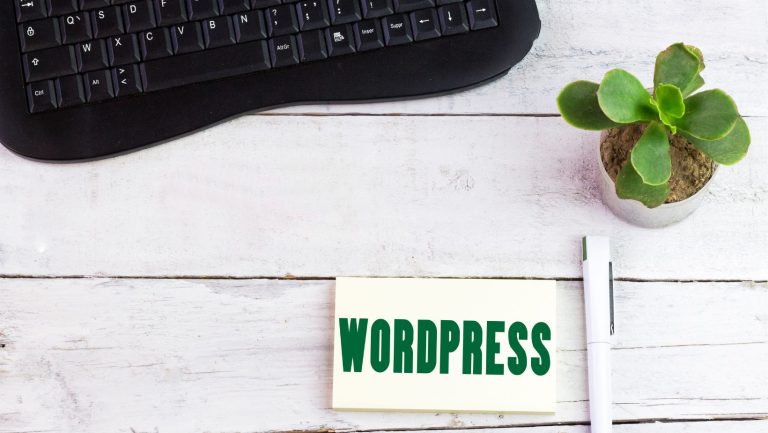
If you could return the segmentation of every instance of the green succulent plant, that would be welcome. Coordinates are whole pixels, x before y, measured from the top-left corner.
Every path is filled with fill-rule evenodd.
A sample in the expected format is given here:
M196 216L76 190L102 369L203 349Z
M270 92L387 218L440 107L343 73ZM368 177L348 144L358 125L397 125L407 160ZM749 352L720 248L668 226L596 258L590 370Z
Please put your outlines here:
M670 191L668 184L672 169L668 134L683 136L700 151L718 163L725 165L735 164L745 156L750 144L750 133L733 100L723 90L715 89L693 94L705 84L701 74L705 67L701 50L678 42L660 53L656 59L653 94L649 93L639 79L621 68L608 71L600 84L587 81L576 81L565 87L557 99L560 112L565 120L575 127L588 130L601 130L639 123L647 125L641 137L631 150L629 159L616 178L616 191L620 198L638 200L651 209L665 203Z

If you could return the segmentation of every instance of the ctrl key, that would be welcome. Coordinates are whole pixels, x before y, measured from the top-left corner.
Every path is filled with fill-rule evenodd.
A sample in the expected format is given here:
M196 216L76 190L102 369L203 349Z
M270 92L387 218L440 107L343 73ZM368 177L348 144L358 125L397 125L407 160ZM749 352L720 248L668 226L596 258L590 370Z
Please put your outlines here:
M56 109L57 107L55 102L54 85L53 81L49 80L29 84L27 87L27 94L30 113L39 113Z

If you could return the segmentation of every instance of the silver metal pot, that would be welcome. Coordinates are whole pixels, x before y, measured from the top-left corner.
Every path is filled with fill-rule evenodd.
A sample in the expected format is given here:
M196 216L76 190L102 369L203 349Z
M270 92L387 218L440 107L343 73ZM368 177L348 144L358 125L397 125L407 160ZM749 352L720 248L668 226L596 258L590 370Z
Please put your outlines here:
M702 188L694 195L682 201L668 204L664 204L651 210L638 201L619 198L616 192L615 184L608 174L603 164L600 152L600 144L598 143L595 153L598 167L598 182L602 199L606 206L611 209L613 213L622 219L637 226L649 228L659 228L668 226L684 220L697 209L703 201L718 170L718 166L716 163L712 176ZM603 132L601 137L602 141L606 132Z

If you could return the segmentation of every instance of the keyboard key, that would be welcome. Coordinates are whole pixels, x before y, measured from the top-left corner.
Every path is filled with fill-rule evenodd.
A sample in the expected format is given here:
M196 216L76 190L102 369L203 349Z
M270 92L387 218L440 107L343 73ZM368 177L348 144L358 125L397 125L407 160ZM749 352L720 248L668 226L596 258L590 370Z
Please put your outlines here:
M263 70L270 69L270 57L266 41L257 41L249 43L231 46L213 50L208 50L183 56L175 56L144 63L141 67L144 80L145 91L149 92L205 81L230 77Z
M142 56L142 60L149 60L156 59L173 55L173 51L170 33L167 28L160 28L145 32L140 35L140 41Z
M270 53L273 67L280 67L294 65L299 63L299 55L295 37L291 35L279 37L270 40Z
M330 22L327 8L325 0L307 0L297 3L297 7L301 30L310 30L323 28L329 26Z
M223 0L223 14L228 15L247 11L250 9L249 0Z
M111 3L110 0L80 0L80 9L83 10L95 9L110 6Z
M138 62L140 59L137 39L135 35L124 35L112 37L108 40L110 60L111 60L110 64L115 66Z
M468 32L469 28L468 19L465 6L463 3L456 3L441 7L440 7L438 11L442 32L445 35L454 35Z
M124 33L124 27L121 10L119 7L110 7L112 8L100 9L92 12L91 17L93 25L94 37L97 38L104 38Z
M384 30L385 41L388 46L398 45L413 42L413 37L408 16L403 14L399 14L397 15L389 16L382 19L382 23Z
M190 5L189 16L190 20L199 20L214 17L220 14L218 0L190 0Z
M241 43L246 42L263 39L267 38L267 28L261 11L251 11L233 16L233 20L237 41Z
M44 19L46 20L33 21L20 25L19 28L22 52L33 51L57 46L61 44L61 40L60 35L58 21L54 19Z
M365 18L375 18L393 14L394 10L392 0L362 0L363 8L363 13Z
M155 0L157 24L160 26L164 26L182 23L187 20L186 1L184 0Z
M272 6L276 6L281 4L281 0L252 0L251 5L252 9L260 9L267 8Z
M171 27L172 38L174 47L177 54L184 54L202 50L205 48L204 40L200 23L194 23L178 24L178 25Z
M293 5L288 4L270 8L265 11L268 18L269 30L270 36L276 36L290 34L298 32L298 24L295 10Z
M394 0L395 8L397 12L408 12L424 8L429 8L435 6L434 0Z
M114 84L116 97L127 96L137 94L142 92L141 78L138 65L126 65L128 66L118 67L112 70L112 79Z
M76 61L72 46L64 46L28 53L23 56L23 60L26 82L38 81L76 73Z
M60 25L62 32L62 39L64 44L69 44L92 39L92 33L90 15L85 12L82 12L65 16L60 18Z
M321 30L313 30L315 31L304 32L299 34L298 40L299 54L301 62L306 62L322 60L328 58L328 51L326 46L325 33Z
M418 41L440 37L441 33L438 21L437 12L433 9L426 9L412 12L410 17L415 39Z
M375 19L371 20L366 20L355 24L355 35L357 51L365 51L380 48L384 46L384 41L382 35L381 27L379 21Z
M332 21L335 24L351 23L360 20L362 17L359 4L359 0L330 0L330 9Z
M64 15L71 14L78 11L79 2L76 0L49 0L50 8L50 16L59 16Z
M88 102L98 102L110 99L115 97L114 90L112 84L112 76L111 71L107 70L86 73L84 77L85 82L86 98Z
M48 8L46 0L11 0L16 4L17 22L23 22L40 19L44 18L48 16Z
M495 8L494 0L472 0L466 3L469 14L470 29L477 30L494 27L498 26L498 20Z
M56 81L57 106L63 108L80 105L86 102L82 79L77 75L73 75L61 78Z
M74 48L77 54L77 62L79 66L79 71L86 72L105 68L109 66L109 58L106 44L104 40L95 40L80 43L75 45Z
M32 83L27 86L27 93L29 108L30 113L38 113L55 109L56 107L54 95L54 90L55 92L53 81L41 81L43 82Z
M356 51L355 46L353 29L351 25L346 24L346 25L333 26L325 31L329 54L332 57L353 53Z
M233 44L236 42L232 21L227 17L218 17L218 18L206 20L202 22L203 27L206 47L211 48L216 48Z
M124 10L126 31L132 33L151 29L156 26L155 14L153 5L151 1L148 0L130 4L124 6Z

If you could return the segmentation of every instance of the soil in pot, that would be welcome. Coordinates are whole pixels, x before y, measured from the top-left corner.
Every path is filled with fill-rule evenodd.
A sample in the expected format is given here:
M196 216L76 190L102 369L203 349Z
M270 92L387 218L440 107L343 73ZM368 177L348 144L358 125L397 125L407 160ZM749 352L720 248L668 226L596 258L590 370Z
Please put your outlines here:
M712 176L714 171L714 161L696 149L687 139L678 135L670 137L670 153L672 161L672 173L669 183L671 191L666 203L672 203L684 200L692 196L702 188ZM602 161L608 174L614 182L620 170L629 159L630 152L642 135L645 129L645 125L629 125L624 127L607 130L601 144L600 152Z

